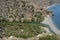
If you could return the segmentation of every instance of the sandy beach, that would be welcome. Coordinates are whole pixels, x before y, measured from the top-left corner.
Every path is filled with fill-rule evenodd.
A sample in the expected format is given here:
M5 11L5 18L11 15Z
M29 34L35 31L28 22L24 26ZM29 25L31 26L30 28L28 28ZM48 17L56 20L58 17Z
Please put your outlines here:
M55 34L60 35L60 30L56 27L51 18L48 14L46 18L45 16L45 20L41 23L48 24L50 28Z

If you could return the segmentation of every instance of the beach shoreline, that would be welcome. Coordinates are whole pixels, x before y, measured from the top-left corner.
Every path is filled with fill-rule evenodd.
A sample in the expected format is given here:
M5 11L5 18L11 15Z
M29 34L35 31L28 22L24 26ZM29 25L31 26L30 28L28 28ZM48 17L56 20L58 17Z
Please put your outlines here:
M46 18L45 16L45 20L41 23L49 25L49 27L55 34L60 35L60 30L56 27L51 18L48 14Z

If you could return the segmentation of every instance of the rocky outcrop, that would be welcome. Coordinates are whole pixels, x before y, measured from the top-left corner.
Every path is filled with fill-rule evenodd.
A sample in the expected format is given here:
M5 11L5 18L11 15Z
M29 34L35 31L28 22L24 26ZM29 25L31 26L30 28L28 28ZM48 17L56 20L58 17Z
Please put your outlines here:
M8 21L21 21L23 18L23 20L27 20L31 21L34 16L35 18L35 14L36 15L42 16L40 15L44 14L42 10L45 10L42 8L39 7L41 6L36 5L32 2L25 0L4 0L6 1L1 0L1 3L5 3L4 4L0 4L1 5L3 5L1 7L3 8L0 9L1 11L0 16L0 20L3 20L1 19ZM46 12L47 12L47 11L46 10Z

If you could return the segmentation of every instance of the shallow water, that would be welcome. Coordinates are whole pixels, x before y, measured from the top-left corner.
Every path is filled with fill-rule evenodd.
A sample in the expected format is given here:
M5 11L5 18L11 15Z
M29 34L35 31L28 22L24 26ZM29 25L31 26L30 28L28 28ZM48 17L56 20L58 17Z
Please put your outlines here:
M47 9L50 10L54 13L54 17L53 15L52 20L55 24L56 26L60 31L60 4L56 4L56 5L49 8Z

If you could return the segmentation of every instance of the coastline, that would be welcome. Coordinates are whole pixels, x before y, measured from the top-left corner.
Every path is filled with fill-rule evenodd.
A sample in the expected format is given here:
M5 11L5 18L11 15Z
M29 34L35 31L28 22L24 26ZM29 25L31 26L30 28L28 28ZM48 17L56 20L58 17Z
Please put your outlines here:
M47 9L51 7L56 5L57 4L53 4L51 5L46 7L42 7L46 9Z
M45 16L45 19L42 23L49 25L49 27L55 34L60 35L60 30L56 27L51 18L48 14L46 18Z

